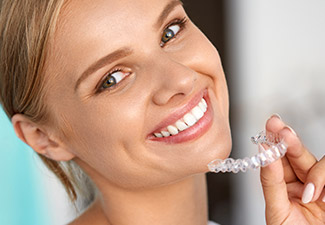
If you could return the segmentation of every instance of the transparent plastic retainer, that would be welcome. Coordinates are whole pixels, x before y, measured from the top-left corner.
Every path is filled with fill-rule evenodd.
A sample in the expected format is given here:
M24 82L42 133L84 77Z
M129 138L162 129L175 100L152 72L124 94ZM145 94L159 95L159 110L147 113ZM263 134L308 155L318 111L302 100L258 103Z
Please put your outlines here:
M264 167L283 157L286 153L287 149L287 145L280 139L278 135L272 134L273 133L267 134L264 130L255 136L251 138L251 141L258 146L258 154L251 157L247 157L243 159L239 159L235 160L231 158L223 159L218 159L211 161L208 165L209 170L216 173L221 172L223 173L228 172L238 173L240 171L245 172L249 169L257 169L261 167Z

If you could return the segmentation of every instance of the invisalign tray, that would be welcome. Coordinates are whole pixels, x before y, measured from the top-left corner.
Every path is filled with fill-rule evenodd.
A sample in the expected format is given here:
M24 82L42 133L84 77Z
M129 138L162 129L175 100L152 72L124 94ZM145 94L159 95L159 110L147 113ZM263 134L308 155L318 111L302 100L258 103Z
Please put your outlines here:
M255 136L250 139L254 144L258 145L258 151L259 153L251 157L247 157L243 159L239 159L235 160L231 158L228 158L224 160L218 159L211 161L208 165L209 170L216 173L221 172L225 173L226 172L230 172L237 173L240 171L245 172L249 169L257 169L260 167L264 167L283 157L286 154L287 148L286 144L276 135L272 134L267 134L264 130Z

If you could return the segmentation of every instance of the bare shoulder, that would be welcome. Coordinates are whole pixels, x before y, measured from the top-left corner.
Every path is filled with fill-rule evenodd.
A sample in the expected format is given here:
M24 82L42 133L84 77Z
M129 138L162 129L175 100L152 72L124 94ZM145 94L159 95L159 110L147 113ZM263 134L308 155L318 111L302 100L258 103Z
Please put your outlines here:
M109 224L106 219L98 201L94 201L80 216L68 224L69 225L87 225L91 224L96 225L109 225Z

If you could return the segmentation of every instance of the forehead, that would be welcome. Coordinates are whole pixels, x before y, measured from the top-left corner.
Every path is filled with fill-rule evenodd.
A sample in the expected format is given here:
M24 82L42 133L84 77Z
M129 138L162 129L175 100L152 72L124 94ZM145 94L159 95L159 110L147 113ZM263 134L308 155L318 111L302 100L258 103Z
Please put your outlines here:
M105 37L110 37L114 38L117 35L130 29L136 27L140 28L143 25L150 23L157 18L158 15L167 4L176 0L69 0L63 8L59 20L59 28L56 34L66 40L66 36L70 38L75 34L75 37L80 39L91 38L99 33L104 34L110 34Z
M75 38L74 42L83 39L91 38L99 33L106 34L106 33L113 37L112 31L119 32L121 27L125 29L133 27L144 22L154 15L155 11L157 11L162 2L167 1L147 0L91 0L69 0L62 9L59 19L58 25L58 29L56 33L56 40L62 39L66 42L74 37Z
M68 57L77 63L81 63L85 60L89 61L96 60L89 55L89 59L86 58L85 52L91 53L96 51L96 55L106 54L108 50L113 51L115 47L129 45L131 41L135 39L138 31L148 32L148 28L152 28L153 23L157 20L159 15L167 4L176 0L68 0L62 9L59 18L57 31L56 31L53 45L54 53L61 56L55 58L66 58ZM77 68L73 68L75 72L80 72Z
M97 0L69 0L63 10L62 16L66 23L65 23L70 29L75 27L76 23L82 26L90 26L95 27L103 23L112 25L115 23L119 23L122 21L127 21L132 24L135 23L131 18L137 18L137 21L145 21L143 17L151 15L157 10L158 10L160 5L167 1L165 0L160 1L154 0ZM132 20L128 20L129 17Z

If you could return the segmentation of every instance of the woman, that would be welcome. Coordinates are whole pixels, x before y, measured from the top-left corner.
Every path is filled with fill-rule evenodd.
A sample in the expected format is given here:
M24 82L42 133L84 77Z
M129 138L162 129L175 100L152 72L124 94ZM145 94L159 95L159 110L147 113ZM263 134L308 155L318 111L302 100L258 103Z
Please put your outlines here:
M94 0L73 0L67 1L59 0L37 1L3 0L1 15L1 102L12 123L18 137L33 148L47 165L62 181L73 200L77 197L76 191L75 170L68 174L71 164L76 163L91 179L98 190L95 201L82 215L70 224L207 224L207 203L205 181L206 166L212 159L228 157L231 147L231 141L228 117L228 99L226 83L218 53L208 40L187 17L179 0ZM286 157L261 170L261 178L266 204L266 219L269 224L325 224L324 181L325 159L318 161L305 149L297 136L276 114L267 121L266 131L280 134L289 147Z

